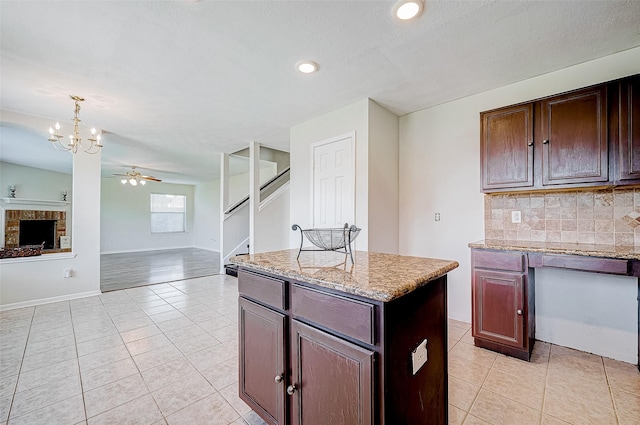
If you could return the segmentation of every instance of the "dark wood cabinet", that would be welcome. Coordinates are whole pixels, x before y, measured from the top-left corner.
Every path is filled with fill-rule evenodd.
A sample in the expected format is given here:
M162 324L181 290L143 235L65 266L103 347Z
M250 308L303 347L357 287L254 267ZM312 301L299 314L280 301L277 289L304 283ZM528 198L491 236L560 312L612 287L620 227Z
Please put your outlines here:
M595 87L545 99L540 102L540 136L542 147L542 186L561 185L578 183L607 182L609 178L607 123L607 85Z
M239 389L241 397L255 411L269 423L273 425L285 423L285 379L286 372L285 315L240 297L239 304L239 362L241 366L239 370Z
M529 103L481 113L481 141L482 189L486 191L502 188L522 188L534 186L533 113L533 104Z
M351 425L447 425L448 415L446 274L391 301L380 301L317 286L276 275L265 275L241 268L238 272L239 308L239 396L269 424L320 425L332 424ZM412 353L422 344L427 344L426 363L413 367Z
M472 333L475 345L511 355L525 360L529 360L533 344L534 331L533 282L529 282L527 258L524 253L477 250L472 250Z
M481 123L480 153L481 159L481 188L484 193L565 189L587 187L609 187L617 185L640 185L640 74L631 77L520 104L480 113Z
M618 129L619 135L618 155L619 173L619 183L640 183L640 77L637 76L621 81L619 85L619 125Z
M293 373L291 385L287 389L292 396L292 424L301 425L352 424L373 424L372 416L373 384L373 364L374 352L366 349L304 324L296 320L292 320L291 332Z

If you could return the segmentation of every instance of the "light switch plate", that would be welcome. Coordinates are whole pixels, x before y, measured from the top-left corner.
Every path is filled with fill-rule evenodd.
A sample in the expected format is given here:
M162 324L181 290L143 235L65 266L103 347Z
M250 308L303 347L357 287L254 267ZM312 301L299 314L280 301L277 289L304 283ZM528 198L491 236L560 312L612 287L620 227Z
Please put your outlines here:
M411 355L412 363L413 374L414 376L427 361L428 357L427 348L427 340L425 339L419 344L417 348L413 350Z

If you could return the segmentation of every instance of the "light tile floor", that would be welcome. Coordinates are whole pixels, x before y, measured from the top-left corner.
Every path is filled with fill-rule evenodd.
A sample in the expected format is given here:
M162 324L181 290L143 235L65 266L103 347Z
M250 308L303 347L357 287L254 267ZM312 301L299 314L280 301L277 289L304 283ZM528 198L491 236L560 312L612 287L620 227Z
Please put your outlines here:
M100 296L0 312L0 424L190 424L264 424L237 396L237 282L235 278L220 275L105 293ZM640 424L640 372L632 365L537 341L532 362L527 363L474 347L468 324L449 320L449 399L450 425L484 425Z

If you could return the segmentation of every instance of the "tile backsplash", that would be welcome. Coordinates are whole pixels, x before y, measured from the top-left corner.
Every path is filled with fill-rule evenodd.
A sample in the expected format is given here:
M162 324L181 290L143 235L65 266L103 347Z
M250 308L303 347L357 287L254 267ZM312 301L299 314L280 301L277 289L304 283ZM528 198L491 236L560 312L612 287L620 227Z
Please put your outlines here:
M640 188L622 189L585 190L568 192L541 192L485 195L485 239L498 240L582 243L640 247ZM521 211L521 223L512 223L512 211Z

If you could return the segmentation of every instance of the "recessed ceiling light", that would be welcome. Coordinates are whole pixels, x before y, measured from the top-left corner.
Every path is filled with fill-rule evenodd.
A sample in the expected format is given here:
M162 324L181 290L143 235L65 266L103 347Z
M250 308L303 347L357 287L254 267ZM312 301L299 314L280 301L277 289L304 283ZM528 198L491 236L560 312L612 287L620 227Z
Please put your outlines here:
M316 63L312 61L304 60L302 60L296 63L296 69L301 72L307 74L313 73L317 71L319 69L319 65Z
M396 3L393 9L393 15L399 19L404 20L408 20L417 17L421 15L424 9L424 0L401 0Z

